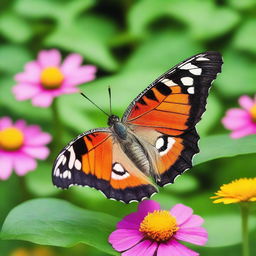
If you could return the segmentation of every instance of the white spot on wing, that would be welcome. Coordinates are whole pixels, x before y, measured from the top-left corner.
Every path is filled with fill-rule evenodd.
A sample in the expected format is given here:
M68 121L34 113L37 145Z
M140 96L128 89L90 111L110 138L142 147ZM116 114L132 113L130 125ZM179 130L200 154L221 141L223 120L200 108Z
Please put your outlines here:
M169 87L173 86L177 86L178 85L171 80L167 79L162 79L164 80L160 81Z
M194 88L195 87L189 87L187 90L188 93L190 94L194 94L195 93Z
M195 68L197 69L193 69L189 70L189 72L195 75L201 75L202 71L202 68Z
M199 57L195 60L200 61L209 61L210 59L203 57Z
M75 153L72 145L68 150L70 153L70 157L68 165L69 169L72 169L76 160L75 155Z
M164 145L164 140L161 136L158 140L157 138L156 144L156 148L159 149Z
M180 67L180 69L186 70L198 68L198 67L190 63L188 63Z
M77 159L76 159L75 163L75 167L77 170L81 170L82 165L80 161Z
M162 156L168 153L171 149L175 143L176 142L174 138L170 137L168 137L167 148L163 151L159 153L160 155L161 156Z
M115 163L113 167L113 170L115 171L112 171L111 176L111 178L117 180L121 180L125 179L130 176L128 172L126 172L124 168L123 168L121 164L117 163Z
M182 85L189 86L193 85L193 78L191 77L185 77L181 78L181 82L184 84Z
M65 172L64 170L63 177L64 179L68 177L68 175L69 171L67 169Z

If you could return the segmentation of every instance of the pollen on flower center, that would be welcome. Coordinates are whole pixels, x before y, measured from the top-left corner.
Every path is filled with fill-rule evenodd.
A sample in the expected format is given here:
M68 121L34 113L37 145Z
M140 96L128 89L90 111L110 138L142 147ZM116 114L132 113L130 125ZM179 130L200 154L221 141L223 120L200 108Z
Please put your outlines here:
M250 113L254 122L256 122L256 104L250 109Z
M60 87L63 81L64 77L64 76L60 70L59 68L55 67L46 67L41 73L41 82L44 87L44 88L49 89L55 89Z
M152 213L149 213L143 220L140 225L140 232L141 232L149 239L159 242L164 242L170 239L179 228L176 221L176 218L171 215L169 211L163 210L157 210Z
M14 127L10 127L0 131L0 148L9 151L14 151L18 149L23 145L24 141L24 136L22 132L18 129Z

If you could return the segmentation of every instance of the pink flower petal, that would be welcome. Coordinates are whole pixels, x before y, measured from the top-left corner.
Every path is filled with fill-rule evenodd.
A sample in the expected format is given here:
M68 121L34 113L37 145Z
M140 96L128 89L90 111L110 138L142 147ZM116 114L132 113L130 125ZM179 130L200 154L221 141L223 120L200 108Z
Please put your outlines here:
M72 74L68 75L63 83L63 86L66 87L74 86L88 82L94 80L95 78L96 67L92 66L82 66L73 71Z
M252 123L251 125L245 128L233 131L230 136L235 139L247 136L252 134L256 134L256 128Z
M223 122L224 127L230 130L235 130L240 129L244 127L246 127L251 124L251 119L249 115L247 117L241 118L236 118L227 116L222 119L222 124Z
M25 135L26 133L26 145L33 146L39 146L47 144L50 142L51 142L52 138L48 133L44 133L40 131L38 132L33 132L32 129L28 129L30 130L26 130Z
M12 158L7 155L6 155L0 151L0 179L5 180L9 178L12 172L13 164Z
M43 92L39 94L34 97L33 96L32 103L34 105L40 107L49 107L52 103L54 96L49 93Z
M111 243L113 248L118 251L124 251L132 247L138 243L143 239L143 237L142 233L136 230L118 229L116 230L110 234L108 242Z
M160 210L161 208L159 203L153 200L145 200L141 202L138 207L138 214L139 212L141 216L145 217L148 213L153 212L156 210Z
M142 216L137 212L133 213L132 213L126 216L117 224L117 228L122 229L133 229L138 230L141 222L143 220L144 216Z
M63 64L61 66L61 71L66 75L72 74L72 72L78 68L82 63L83 59L81 55L77 54L71 54L67 56L63 62Z
M23 152L32 157L35 158L42 160L46 159L48 157L49 153L49 149L46 147L41 146L35 147L31 147L25 146L22 150Z
M22 101L25 100L29 99L33 97L39 93L40 91L40 87L37 85L33 84L26 84L22 83L17 85L12 88L12 92L14 93L16 100Z
M51 49L53 50L43 50L39 52L38 56L38 60L42 68L49 67L58 67L60 65L61 59L61 55L59 51L55 49Z
M195 252L183 245L174 240L172 240L166 244L160 244L157 254L157 256L198 256L200 255L196 252Z
M153 256L157 248L157 244L152 242L148 240L146 240L144 241L139 243L130 249L120 255L124 256Z
M204 219L197 215L192 215L188 220L183 223L180 227L185 228L189 228L201 226L204 222Z
M248 117L249 114L248 111L247 111L243 109L236 108L232 108L230 109L226 112L226 116L236 118L244 118Z
M243 97L242 95L239 99L239 103L244 109L248 110L255 104L253 100L253 98L252 100L249 96L245 95Z
M61 89L62 94L67 94L78 93L79 91L79 89L75 87L65 87Z
M13 126L13 124L12 120L8 117L3 117L1 118L0 119L0 130L2 130L11 126Z
M21 176L25 175L28 172L36 169L37 165L36 161L32 158L31 157L24 154L25 153L19 153L21 154L17 154L17 155L14 159L13 157L14 163L14 168L16 173Z
M15 124L14 125L14 126L22 131L25 131L27 124L25 120L17 120Z
M208 240L208 234L206 230L202 227L195 227L191 228L180 228L176 233L174 237L175 237L175 239L181 240L187 242L198 245L205 245Z
M172 215L176 218L178 226L179 225L181 225L186 221L192 216L193 212L192 208L189 207L182 204L176 204L170 211L171 215Z

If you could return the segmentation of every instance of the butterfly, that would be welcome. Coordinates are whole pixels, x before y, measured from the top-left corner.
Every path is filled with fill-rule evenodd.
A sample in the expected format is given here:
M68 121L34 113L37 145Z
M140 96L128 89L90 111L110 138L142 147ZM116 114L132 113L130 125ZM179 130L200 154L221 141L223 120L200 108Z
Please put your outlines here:
M87 186L95 188L103 192L107 198L118 200L127 203L134 201L140 201L151 196L158 191L157 186L162 186L174 182L175 177L192 167L192 157L199 152L198 142L199 136L195 127L205 110L207 96L212 82L220 72L223 61L220 53L208 51L194 56L177 65L159 77L131 102L121 119L115 115L110 115L108 119L109 127L93 129L83 133L69 143L60 153L54 163L52 174L53 184L60 188L68 188L74 185Z

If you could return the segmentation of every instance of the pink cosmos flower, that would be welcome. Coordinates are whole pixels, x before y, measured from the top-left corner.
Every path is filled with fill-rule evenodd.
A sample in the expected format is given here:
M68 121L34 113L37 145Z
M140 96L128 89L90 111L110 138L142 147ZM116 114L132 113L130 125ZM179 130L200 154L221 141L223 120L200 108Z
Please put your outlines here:
M256 134L256 95L254 99L253 99L248 96L244 95L239 98L239 103L242 108L233 108L227 111L225 116L222 120L223 125L228 129L232 131L230 136L233 138L239 138L252 134Z
M49 154L49 149L45 145L51 141L51 136L47 133L42 132L40 127L36 125L32 125L28 126L24 120L19 120L14 124L9 117L0 118L0 179L4 180L8 178L11 174L13 168L17 174L21 176L26 174L28 172L36 169L37 165L36 158L42 160L46 159Z
M152 256L154 255L159 256L195 256L199 255L197 252L193 251L182 244L178 241L183 241L198 245L204 245L208 239L207 231L201 226L204 220L199 215L193 215L193 209L182 204L176 204L170 211L162 210L161 211L159 203L152 200L147 200L140 203L138 207L138 211L130 214L117 224L117 229L109 237L109 241L112 245L114 249L121 253L122 256L143 256L141 255Z
M39 52L37 60L29 62L25 65L25 71L16 75L15 78L18 84L12 88L17 100L24 101L22 100L32 99L32 104L41 107L46 107L50 106L54 98L60 95L78 92L78 88L76 86L95 79L96 67L91 65L87 65L81 66L83 60L81 55L75 54L69 54L61 65L61 55L59 51L55 49L50 50L43 50Z

